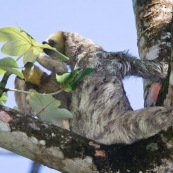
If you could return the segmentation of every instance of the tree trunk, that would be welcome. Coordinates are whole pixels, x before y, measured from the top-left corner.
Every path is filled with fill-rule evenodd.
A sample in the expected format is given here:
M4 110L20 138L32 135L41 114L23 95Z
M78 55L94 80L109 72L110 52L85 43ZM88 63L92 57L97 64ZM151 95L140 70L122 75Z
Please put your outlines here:
M164 63L166 67L170 59L171 55L171 26L172 12L172 8L173 0L145 0L147 1L139 0L133 0L134 11L136 18L136 23L138 39L138 46L139 54L141 59L149 59L149 60L158 58L160 62ZM165 100L168 90L169 76L166 80L161 83L152 82L148 80L144 80L144 91L145 107L148 107L156 105L163 105L164 100ZM170 104L165 105L170 107Z

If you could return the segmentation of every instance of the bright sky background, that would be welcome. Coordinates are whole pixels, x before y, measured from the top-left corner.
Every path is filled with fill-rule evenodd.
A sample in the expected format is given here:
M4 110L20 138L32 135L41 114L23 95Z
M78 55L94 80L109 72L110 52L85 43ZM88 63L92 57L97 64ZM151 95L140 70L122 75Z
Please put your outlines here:
M17 27L17 23L40 43L49 36L52 32L61 31L65 31L76 32L83 36L92 40L103 47L107 51L116 51L129 50L131 54L138 56L137 45L137 40L134 16L132 4L132 1L123 0L119 1L111 0L88 0L84 1L80 0L32 0L28 1L24 0L10 0L12 1L1 0L0 28L10 26ZM29 173L31 161L18 156L11 156L0 155L0 172L11 173ZM125 80L125 88L133 108L138 109L143 107L143 91L142 80L136 77L132 77ZM6 106L13 107L15 104L13 93L9 93L9 100ZM56 171L43 167L40 173L55 173ZM8 87L13 88L14 77L8 84ZM7 56L0 54L0 58Z

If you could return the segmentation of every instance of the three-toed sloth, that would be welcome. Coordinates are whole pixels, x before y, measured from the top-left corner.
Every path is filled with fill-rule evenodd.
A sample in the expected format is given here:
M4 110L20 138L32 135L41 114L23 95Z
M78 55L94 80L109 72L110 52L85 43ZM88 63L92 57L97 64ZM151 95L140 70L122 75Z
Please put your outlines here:
M93 68L93 73L80 82L76 90L71 93L67 93L63 92L55 97L62 101L62 107L67 108L73 114L73 118L69 123L69 129L76 133L88 138L104 144L127 143L132 143L141 139L147 138L156 134L160 131L169 128L173 123L173 108L157 107L146 108L134 111L132 109L124 89L122 80L127 76L139 76L143 78L158 82L161 82L167 75L168 66L156 60L140 60L135 58L124 52L106 52L99 46L88 39L82 37L76 33L66 32L58 32L53 34L44 42L54 47L70 58L68 65L70 65L71 69L78 68L83 69L87 67ZM31 75L36 75L37 82L31 81L26 79L26 81L16 78L15 84L17 89L22 89L27 90L33 88L37 91L43 93L47 93L54 92L61 88L55 79L55 74L62 74L67 72L67 63L61 61L58 55L54 51L45 50L45 54L41 54L36 60L44 67L52 72L50 75L47 74L34 65ZM29 114L33 111L28 107L26 99L27 95L26 94L16 93L16 100L20 111ZM60 121L59 126L67 126L67 121ZM34 69L38 69L35 72Z

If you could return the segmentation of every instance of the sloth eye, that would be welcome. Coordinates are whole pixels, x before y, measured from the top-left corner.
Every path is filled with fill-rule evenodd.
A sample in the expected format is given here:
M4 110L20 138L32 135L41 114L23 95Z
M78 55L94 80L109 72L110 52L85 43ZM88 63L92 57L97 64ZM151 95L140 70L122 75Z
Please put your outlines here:
M49 40L49 45L53 47L54 46L56 45L55 41L53 40Z

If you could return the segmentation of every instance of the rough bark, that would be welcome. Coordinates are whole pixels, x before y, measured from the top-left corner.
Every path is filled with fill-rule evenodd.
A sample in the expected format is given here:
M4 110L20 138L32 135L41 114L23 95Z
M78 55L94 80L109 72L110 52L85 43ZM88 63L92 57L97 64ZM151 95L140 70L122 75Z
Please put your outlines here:
M164 105L169 106L173 106L173 18L172 16L171 29L171 57L169 65L170 64L168 79L167 78L168 82L169 80L168 89L165 100L164 101Z
M19 112L6 107L0 107L0 146L11 151L45 165L60 171L70 173L115 173L119 172L123 173L130 172L134 173L145 172L149 173L156 172L162 173L172 171L172 161L173 153L172 128L167 132L162 132L155 136L145 140L142 140L131 145L123 145L119 144L108 146L99 144L91 140L82 137L74 133L58 127L44 123L33 117L21 115Z
M147 1L139 0L133 0L134 10L136 19L136 23L138 39L138 46L139 54L141 59L154 59L159 58L160 62L167 63L169 62L171 54L171 26L172 12L172 8L173 0L145 0ZM162 83L158 83L152 82L148 80L144 80L144 92L145 106L148 107L155 105L163 105L164 100L165 100L168 89L169 77ZM170 102L168 105L168 102L166 106L170 106Z
M149 0L145 1L139 0L133 0L134 10L136 18L136 23L138 38L138 46L139 54L141 59L154 59L158 58L160 62L167 64L168 63L169 65L172 54L173 50L172 51L173 46L171 46L171 41L173 41L172 36L171 36L173 32L171 30L173 29L171 24L172 20L172 10L173 0ZM145 106L148 107L158 105L173 106L173 87L171 83L170 73L172 69L172 63L170 68L169 66L167 78L161 83L152 82L148 80L144 80L144 92ZM165 173L166 172L172 172L172 169L165 169ZM156 166L154 172L160 172ZM168 165L173 165L172 160Z

